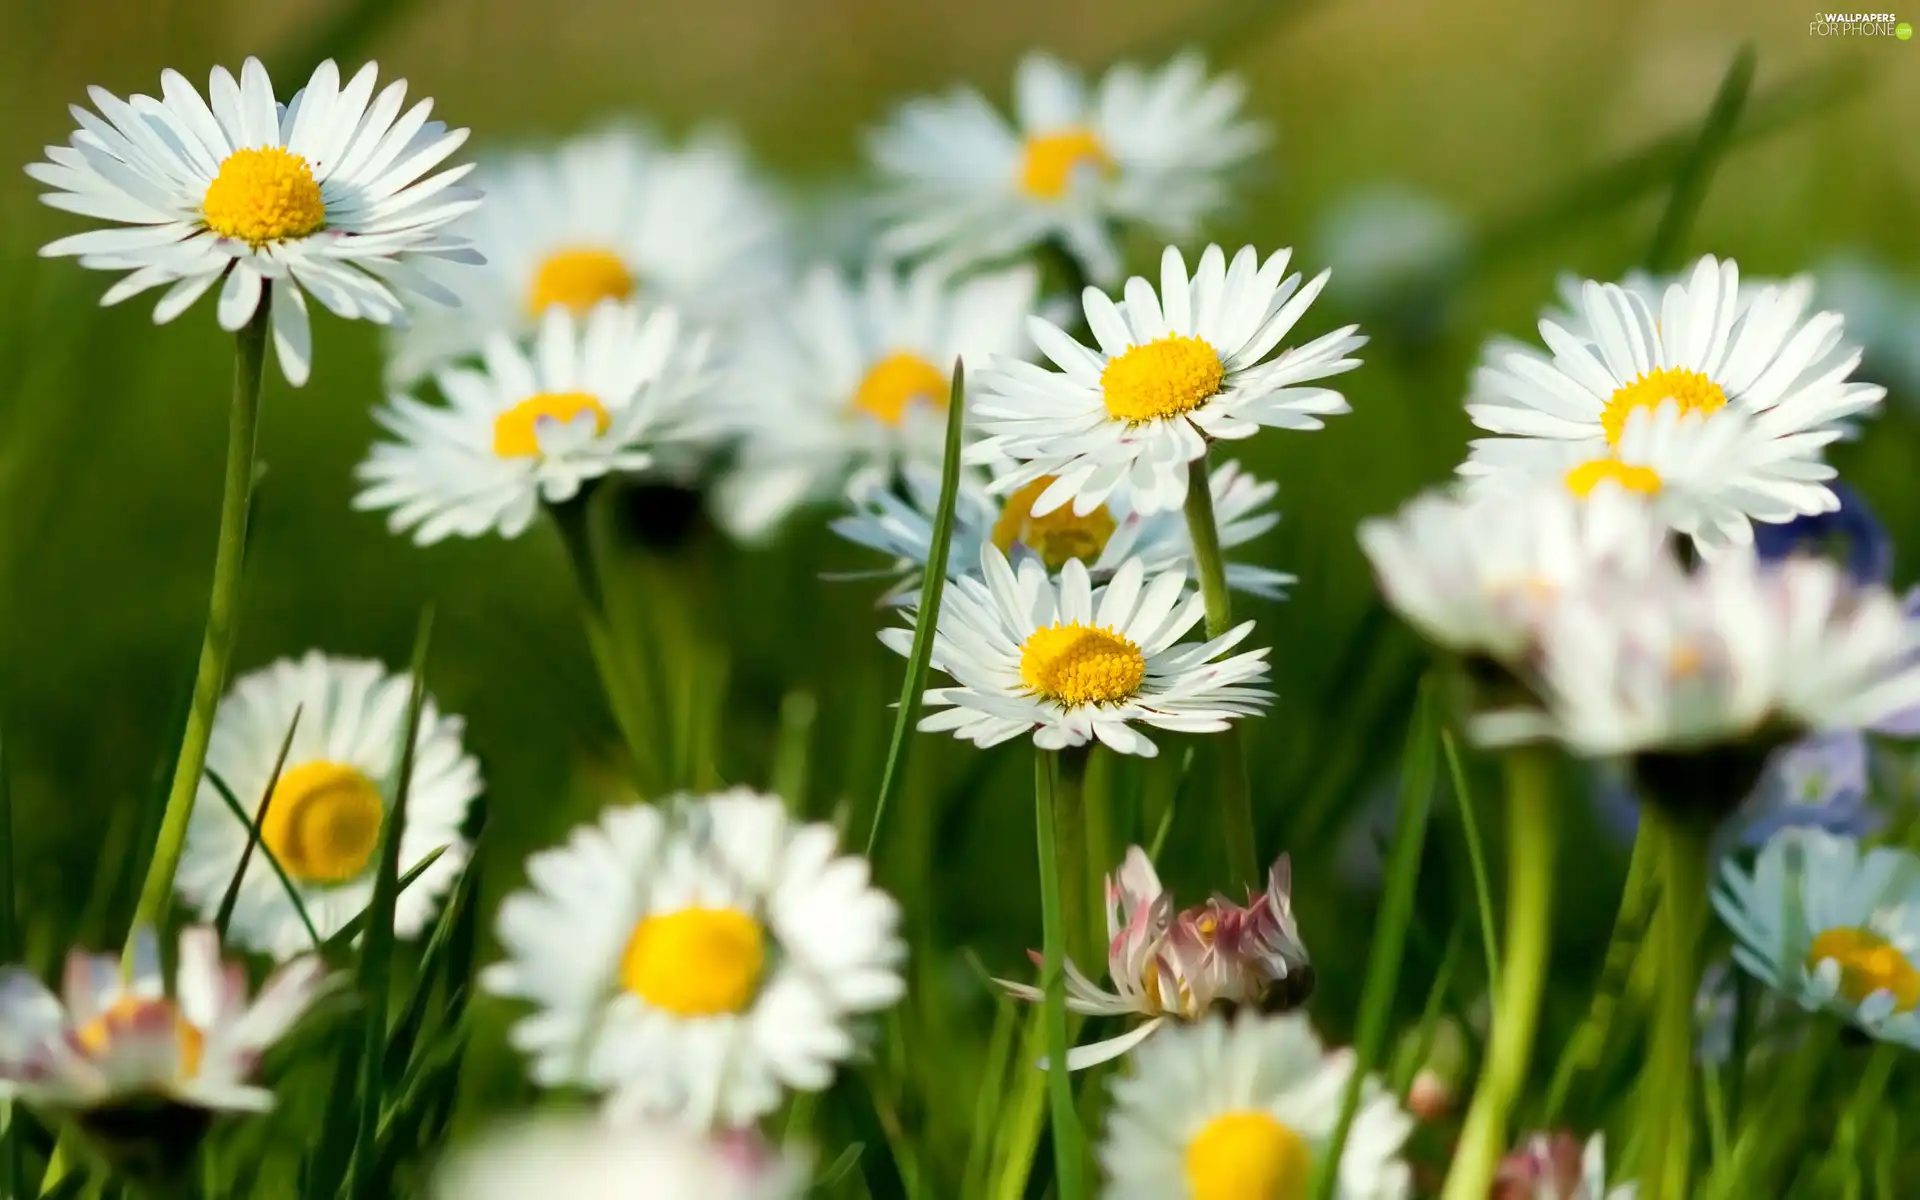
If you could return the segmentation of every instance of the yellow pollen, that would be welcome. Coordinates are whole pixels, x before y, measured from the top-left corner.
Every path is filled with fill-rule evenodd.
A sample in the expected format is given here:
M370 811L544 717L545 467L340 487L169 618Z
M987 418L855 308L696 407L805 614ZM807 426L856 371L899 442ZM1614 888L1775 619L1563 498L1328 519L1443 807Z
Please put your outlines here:
M1136 695L1145 677L1145 656L1135 643L1109 629L1069 622L1036 629L1023 643L1019 670L1023 682L1036 693L1067 707L1120 703Z
M272 146L237 150L225 159L203 196L202 212L207 227L220 235L245 241L256 249L270 242L305 237L325 227L326 213L320 190L304 157Z
M1646 495L1657 495L1665 485L1657 470L1644 466L1630 465L1611 458L1589 460L1569 470L1565 477L1565 483L1570 492L1579 497L1587 497L1603 484L1610 483L1628 491Z
M379 844L385 813L384 803L376 786L364 773L352 767L325 761L312 761L284 769L269 798L261 827L261 841L288 875L297 881L325 884L340 883L358 876L368 866Z
M1184 1163L1191 1200L1304 1200L1309 1194L1313 1155L1304 1137L1265 1111L1231 1111L1211 1120L1187 1144Z
M528 310L536 317L557 304L580 314L607 300L623 301L631 297L636 289L636 280L622 259L610 251L587 248L557 250L542 261L535 273L528 297Z
M1668 670L1669 675L1674 678L1690 678L1699 674L1705 666L1705 657L1697 647L1683 643L1674 647L1669 653Z
M911 403L919 402L944 408L950 388L949 378L943 371L924 358L910 352L895 352L875 363L858 386L852 407L886 424L898 426Z
M105 1055L117 1039L130 1033L133 1028L150 1020L148 1014L159 1013L162 1020L170 1020L173 1026L178 1059L178 1075L183 1078L190 1078L197 1074L204 1052L204 1036L198 1028L184 1018L170 999L123 996L76 1031L76 1039L82 1049L95 1058Z
M586 412L593 415L597 432L604 433L610 425L611 416L595 396L582 392L538 393L502 412L495 418L492 451L500 458L539 457L538 424L543 417L563 423L570 423Z
M1200 338L1175 334L1133 347L1107 364L1101 376L1105 407L1112 417L1135 424L1189 413L1219 393L1226 373L1215 349Z
M1065 195L1077 171L1084 167L1094 167L1101 175L1112 175L1117 165L1093 131L1082 128L1071 128L1062 131L1031 136L1025 141L1020 168L1020 187L1027 194L1040 199L1055 200Z
M633 930L621 961L620 977L624 986L651 1006L682 1017L701 1018L740 1013L750 1005L757 991L766 961L763 929L751 916L734 909L690 908L643 918Z
M1098 559L1115 530L1116 522L1104 504L1085 516L1076 516L1070 503L1042 516L1032 516L1033 504L1054 481L1053 477L1044 476L1022 487L1009 496L992 529L991 540L1002 552L1009 552L1017 542L1038 554L1049 571L1058 571L1068 560L1077 559L1090 565Z
M1807 954L1807 965L1810 970L1829 959L1838 963L1841 972L1840 993L1857 1005L1878 991L1889 991L1895 999L1895 1012L1908 1012L1920 1007L1920 970L1897 948L1884 938L1866 929L1842 927L1825 931L1815 937Z
M1630 415L1637 408L1655 409L1669 399L1678 403L1683 414L1709 415L1725 406L1727 397L1721 387L1703 374L1686 368L1655 368L1616 390L1605 404L1600 418L1608 444L1618 446Z

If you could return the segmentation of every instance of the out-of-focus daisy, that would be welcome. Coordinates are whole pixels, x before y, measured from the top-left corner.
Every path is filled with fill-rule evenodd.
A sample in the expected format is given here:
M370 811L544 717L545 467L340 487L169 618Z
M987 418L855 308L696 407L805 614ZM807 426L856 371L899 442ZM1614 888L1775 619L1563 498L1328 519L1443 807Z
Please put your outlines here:
M1419 297L1431 304L1435 287L1462 261L1468 248L1469 230L1461 216L1436 198L1401 184L1378 184L1336 202L1322 222L1313 245L1332 270L1334 295L1369 309L1396 309L1408 298Z
M528 861L530 887L504 902L497 931L509 957L481 974L488 991L531 1001L537 1011L514 1027L512 1042L531 1057L534 1078L547 1085L575 1082L611 1091L614 1113L668 1116L691 1126L744 1125L775 1109L786 1091L820 1091L855 1047L850 1020L890 1005L903 994L896 903L872 886L866 860L837 854L835 831L825 825L795 823L778 798L740 790L609 810L593 825L577 829L566 846L541 852Z
M1019 352L1022 324L1033 305L1037 275L1024 267L950 283L924 268L903 277L884 266L873 266L856 282L825 266L810 273L780 314L748 331L729 390L734 394L729 414L742 438L736 466L716 496L721 521L739 538L759 537L801 503L837 493L860 469L940 462L953 363L959 357L973 364Z
M629 1200L642 1193L651 1200L800 1200L807 1182L805 1161L790 1151L771 1147L753 1130L708 1135L653 1121L611 1123L590 1117L548 1117L529 1120L499 1129L457 1152L436 1177L434 1195L442 1200L525 1200L530 1195L545 1194L572 1200Z
M1606 1179L1606 1159L1604 1135L1596 1133L1583 1145L1572 1134L1563 1131L1554 1134L1534 1133L1502 1161L1490 1200L1633 1200L1638 1188L1630 1183L1608 1190Z
M1799 517L1787 523L1756 526L1755 548L1761 559L1774 560L1800 554L1829 555L1844 563L1852 576L1861 583L1890 583L1893 569L1893 542L1882 523L1860 493L1837 479L1829 485L1840 502L1837 511Z
M1290 907L1290 861L1284 856L1270 868L1266 890L1239 907L1217 894L1204 904L1176 912L1143 848L1132 846L1119 872L1106 878L1109 944L1108 970L1115 990L1109 993L1090 980L1070 960L1065 965L1067 1005L1072 1011L1099 1016L1131 1016L1148 1018L1126 1034L1069 1051L1068 1070L1082 1069L1123 1054L1152 1035L1169 1018L1193 1022L1219 1005L1293 1008L1303 1003L1313 987L1313 969ZM1040 988L999 980L1014 997L1039 1003L1044 995Z
M238 679L217 712L207 756L207 771L218 776L260 829L261 845L285 871L318 935L326 939L368 907L404 743L411 682L376 661L329 657L314 650L298 660L282 660ZM415 937L431 924L443 896L469 858L462 826L482 784L477 762L462 746L463 720L441 714L430 698L423 706L398 865L403 874L438 850L439 857L397 897L394 929L401 938ZM195 911L209 917L217 911L244 854L252 829L228 807L210 780L202 780L175 886ZM281 879L257 850L248 863L227 933L231 941L284 959L315 948ZM277 782L272 771L290 729L294 735Z
M1760 851L1750 873L1732 859L1724 860L1712 900L1735 937L1734 958L1740 967L1804 1009L1828 1012L1878 1038L1920 1049L1920 903L1920 859L1902 848L1864 848L1854 839L1807 827L1778 832Z
M1109 1200L1244 1200L1249 1197L1304 1200L1318 1171L1337 1171L1336 1200L1398 1200L1411 1194L1411 1170L1399 1155L1415 1122L1371 1076L1363 1082L1359 1106L1337 1165L1324 1157L1340 1113L1341 1100L1355 1066L1352 1051L1326 1053L1304 1014L1265 1016L1245 1010L1232 1022L1217 1016L1163 1033L1134 1056L1132 1074L1115 1079L1112 1104L1099 1152Z
M683 336L679 316L667 308L643 316L636 306L606 302L579 319L563 306L548 309L533 345L524 348L503 332L487 340L482 367L447 366L435 375L443 406L397 393L375 416L398 440L376 444L356 472L363 486L353 503L358 510L389 509L388 526L425 546L453 535L518 537L531 523L543 505L568 501L588 483L608 474L643 471L711 435L713 428L694 403L709 386L706 335Z
M943 272L1018 255L1043 242L1058 242L1095 281L1112 282L1120 276L1121 262L1113 226L1123 223L1152 231L1171 241L1192 236L1203 218L1226 204L1231 171L1267 142L1265 128L1241 117L1243 87L1235 77L1209 78L1199 56L1183 54L1155 73L1125 64L1108 71L1089 93L1080 72L1037 52L1022 60L1014 76L1014 122L1009 122L972 88L909 102L869 140L869 152L882 175L888 224L878 243L883 253L929 258Z
M953 579L940 609L931 665L955 679L955 686L929 689L923 702L936 711L919 722L922 731L947 731L983 747L1031 734L1036 747L1056 749L1099 741L1119 752L1152 757L1158 749L1135 725L1190 733L1223 731L1232 719L1258 712L1269 702L1265 648L1221 658L1252 631L1251 620L1204 644L1179 642L1205 615L1201 596L1185 593L1185 571L1162 572L1149 582L1140 559L1123 562L1106 585L1095 588L1084 562L1071 558L1054 580L1040 560L1029 557L1016 570L991 543L980 552L981 574ZM910 653L912 629L883 630L881 640L902 655Z
M1823 264L1817 271L1820 298L1846 315L1849 332L1864 345L1866 370L1876 379L1883 379L1910 402L1920 401L1920 339L1914 335L1920 328L1920 282L1892 273L1879 263L1853 255L1842 255Z
M1090 513L1123 486L1133 509L1149 514L1179 508L1186 497L1189 463L1205 455L1210 440L1249 438L1261 427L1319 429L1324 415L1349 411L1338 391L1297 385L1353 369L1359 361L1345 356L1365 342L1351 325L1266 360L1308 309L1328 278L1325 271L1303 287L1300 273L1286 274L1291 251L1276 252L1262 263L1252 246L1238 251L1230 267L1219 246L1208 246L1190 280L1180 251L1169 246L1163 256L1159 294L1144 277L1129 279L1120 304L1097 289L1087 288L1082 303L1098 349L1090 349L1041 317L1028 320L1029 335L1058 371L1020 362L1002 362L981 376L981 397L971 410L986 438L968 453L979 464L1010 458L1019 464L996 479L996 489L1012 492L1046 476L1053 478L1033 506L1041 516L1072 501L1077 514Z
M85 267L128 272L102 299L108 305L164 285L153 317L168 322L219 282L218 318L223 329L240 330L271 291L273 341L283 374L296 387L310 374L311 338L303 292L340 317L394 325L405 320L401 291L455 304L457 298L419 269L416 259L479 263L482 258L445 227L481 202L477 190L456 185L472 164L430 175L468 136L429 118L431 100L402 112L406 81L393 82L375 96L376 67L370 63L343 85L336 65L325 61L286 105L279 104L264 66L249 57L237 82L224 67L211 71L208 101L177 71L162 72L162 99L138 94L124 101L100 88L89 89L99 115L74 106L80 129L27 172L54 190L41 198L51 206L115 223L117 227L68 236L43 247L43 256L77 255Z
M700 324L726 324L745 307L772 298L787 275L779 206L732 141L712 135L672 148L642 129L609 128L574 137L550 151L522 152L483 162L473 181L486 195L486 203L453 228L486 257L487 265L446 280L462 301L459 310L423 313L393 341L387 377L401 386L450 360L478 352L492 333L527 334L535 330L550 307L561 306L582 318L602 301L666 304Z
M1051 482L1039 479L1002 500L992 496L985 476L963 469L948 559L949 576L977 574L981 546L991 543L1016 562L1035 556L1055 573L1071 558L1084 562L1095 582L1104 582L1129 557L1141 558L1149 574L1183 569L1197 579L1189 532L1177 513L1136 513L1118 496L1084 516L1064 507L1038 517L1031 515L1032 502ZM878 473L862 476L849 488L854 514L834 521L833 530L849 540L894 557L899 578L895 595L916 587L929 554L940 489L940 475L933 467L915 464L903 471L898 485ZM1277 488L1228 462L1214 468L1209 481L1223 551L1251 542L1276 524L1280 516L1269 507ZM1250 563L1228 563L1225 570L1229 586L1252 595L1278 598L1295 577Z

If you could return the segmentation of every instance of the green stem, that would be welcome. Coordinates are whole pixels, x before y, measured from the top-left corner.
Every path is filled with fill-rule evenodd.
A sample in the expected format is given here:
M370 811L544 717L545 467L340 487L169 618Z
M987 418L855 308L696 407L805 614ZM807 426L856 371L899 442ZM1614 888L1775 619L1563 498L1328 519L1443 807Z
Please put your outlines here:
M1054 802L1054 777L1058 767L1051 752L1037 750L1035 761L1036 826L1043 923L1043 1005L1047 1052L1047 1071L1058 1200L1082 1200L1085 1195L1080 1132L1067 1065L1068 1043L1064 982L1065 930L1063 922L1061 892L1062 863L1056 846L1057 818Z
M607 611L604 584L591 530L590 502L595 489L590 484L572 499L547 507L563 543L582 600L584 628L595 667L612 714L645 791L650 793L668 784L661 776L660 746L665 740L650 729L635 694L636 681L630 678Z
M1092 964L1094 906L1090 901L1092 890L1087 844L1085 779L1091 746L1080 746L1057 752L1058 776L1054 789L1055 834L1062 889L1062 919L1065 932L1065 956L1085 970Z
M1185 514L1206 612L1206 630L1209 640L1223 636L1233 627L1230 596L1210 485L1209 456L1205 454L1189 463ZM1230 728L1217 739L1219 750L1218 790L1223 808L1223 823L1228 861L1233 875L1243 884L1257 888L1260 880L1260 860L1246 764L1237 728Z
M1685 1200L1691 1194L1694 1068L1694 1009L1699 978L1698 939L1704 922L1709 880L1710 831L1674 819L1652 804L1643 808L1643 820L1653 823L1666 848L1663 863L1666 885L1657 915L1664 966L1656 1000L1654 1037L1642 1111L1651 1126L1649 1152L1642 1161L1642 1200Z
M1508 883L1504 963L1489 1050L1443 1193L1443 1200L1485 1200L1506 1147L1508 1116L1527 1077L1549 954L1552 886L1556 845L1551 759L1538 747L1523 747L1507 755Z
M1476 806L1455 741L1450 730L1442 729L1441 740L1453 785L1456 803L1462 822L1476 898L1476 906L1490 993L1497 995L1500 989L1498 940L1494 928L1495 918L1483 839L1480 834Z

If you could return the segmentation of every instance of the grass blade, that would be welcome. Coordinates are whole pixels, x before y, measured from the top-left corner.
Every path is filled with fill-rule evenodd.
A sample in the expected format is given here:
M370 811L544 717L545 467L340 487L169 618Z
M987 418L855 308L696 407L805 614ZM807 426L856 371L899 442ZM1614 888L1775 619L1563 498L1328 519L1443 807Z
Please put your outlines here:
M297 705L253 818L249 823L249 836L216 916L215 927L223 944L251 857L260 841L262 826L285 765L303 708ZM310 935L313 927L309 924L308 928Z
M346 921L339 930L322 944L321 949L331 962L342 962L350 958L349 951L354 940L358 938L366 926L368 915L365 910ZM441 858L449 847L439 846L429 852L398 878L398 893L402 894Z
M1451 731L1443 728L1440 735L1465 836L1473 881L1490 996L1499 994L1499 953L1489 875L1487 868L1484 842L1480 833L1474 798L1468 784L1456 742Z
M4 736L0 734L0 964L13 964L21 957L17 935L14 872L14 830L9 767ZM0 1101L0 1196L24 1196L28 1194L21 1168L20 1139L21 1114L11 1101Z
M269 847L261 846L261 853L282 884L315 948L324 949L324 941L313 924L297 888ZM231 788L217 772L208 767L204 775L236 818L249 826L253 824Z
M426 1021L430 1001L442 977L446 980L445 993L450 995L453 989L466 981L444 972L456 932L470 906L478 872L470 865L462 873L452 889L423 951L413 990L387 1039L385 1073L389 1079L403 1078L413 1058L413 1051Z
M1067 1060L1069 1045L1064 986L1065 933L1061 895L1061 866L1056 845L1055 779L1059 769L1053 752L1035 748L1036 821L1042 901L1044 959L1042 981L1047 1053L1046 1069L1057 1187L1059 1200L1082 1200L1085 1195L1081 1138Z
M1647 268L1655 274L1675 270L1685 236L1702 203L1711 177L1729 146L1749 94L1755 72L1756 54L1750 42L1742 47L1723 78L1694 145L1674 176L1673 190L1654 237L1647 259Z

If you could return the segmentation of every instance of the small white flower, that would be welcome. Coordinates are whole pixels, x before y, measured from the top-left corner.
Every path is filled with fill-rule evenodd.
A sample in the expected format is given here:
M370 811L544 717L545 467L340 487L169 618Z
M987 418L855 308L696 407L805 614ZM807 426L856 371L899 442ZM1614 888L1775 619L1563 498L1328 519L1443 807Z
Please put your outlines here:
M1033 316L1027 326L1032 340L1060 371L1003 360L980 378L981 394L971 411L987 438L968 452L976 464L1011 459L1020 464L996 478L996 490L1012 491L1048 475L1054 480L1033 506L1037 515L1073 501L1076 513L1089 513L1122 487L1135 510L1148 514L1179 508L1186 498L1189 463L1205 455L1210 440L1249 438L1261 428L1321 429L1321 416L1349 411L1338 391L1297 385L1350 370L1359 362L1345 356L1365 343L1351 325L1267 360L1307 310L1328 279L1325 271L1303 287L1301 274L1286 274L1291 251L1278 251L1262 263L1252 246L1238 251L1230 267L1220 247L1209 245L1190 281L1181 252L1169 246L1163 255L1159 293L1141 276L1128 281L1121 304L1095 288L1085 290L1082 306L1099 349L1087 348L1049 321Z
M377 661L330 657L313 650L299 660L284 659L238 679L218 709L205 763L260 828L260 840L240 887L228 932L229 941L285 959L315 948L287 890L261 851L271 852L299 896L316 934L327 939L369 906L405 735L411 684L408 676L391 674ZM472 801L483 789L477 762L462 746L463 721L440 713L429 698L423 706L399 861L402 875L438 850L440 856L397 896L394 924L398 937L416 937L432 923L442 898L467 863L469 847L462 830ZM238 868L252 829L224 802L212 780L202 779L175 884L184 901L205 918L216 914ZM290 729L294 736L276 784L272 771Z
M1243 89L1235 77L1209 78L1199 56L1183 54L1155 73L1122 64L1103 75L1090 96L1080 72L1037 52L1023 59L1014 77L1015 122L1011 123L971 88L909 102L869 140L870 155L882 175L888 226L878 242L883 253L927 257L944 272L1019 255L1044 242L1057 241L1095 281L1112 282L1120 275L1120 257L1113 226L1124 223L1173 239L1193 236L1203 218L1226 205L1231 173L1268 140L1264 128L1240 117Z
M427 545L451 536L520 536L543 505L569 501L588 483L609 474L639 472L710 437L714 429L695 404L708 389L705 336L683 337L678 316L668 308L642 315L636 306L605 302L580 319L560 305L547 310L534 344L523 348L502 332L487 340L482 367L446 366L435 375L443 406L396 393L375 418L399 440L376 444L355 473L364 486L352 503L357 510L389 509L388 526L396 533L411 530L416 543Z
M503 903L497 932L509 958L484 970L481 984L496 994L530 1000L537 1010L514 1027L512 1042L532 1058L532 1075L543 1084L581 1083L610 1093L613 1114L668 1116L691 1127L744 1125L775 1109L787 1091L819 1091L855 1049L851 1019L890 1006L903 994L896 903L872 886L866 860L839 854L831 827L793 823L779 798L739 790L608 810L596 824L577 829L566 846L537 853L528 862L529 887Z
M88 92L100 115L73 106L80 129L27 172L54 190L41 198L50 205L118 225L62 238L42 248L43 256L78 255L83 267L128 272L102 299L108 305L156 287L168 288L153 311L156 322L168 322L223 279L217 314L223 329L243 328L271 289L273 341L284 376L298 387L310 374L311 338L303 292L340 317L386 325L405 322L398 290L453 304L456 297L418 268L418 258L477 264L483 259L445 227L480 203L478 191L455 185L472 164L426 176L466 141L466 132L429 119L431 100L401 113L407 85L399 80L374 95L377 68L369 63L343 86L334 62L324 62L288 104L280 105L262 63L249 57L237 82L224 67L212 70L207 100L177 71L162 72L162 99L139 95L124 101L97 87Z
M1360 1103L1338 1164L1323 1161L1355 1063L1351 1050L1327 1054L1303 1014L1264 1016L1244 1010L1234 1022L1218 1017L1164 1031L1133 1056L1133 1074L1117 1079L1099 1157L1108 1181L1107 1200L1245 1200L1249 1197L1305 1200L1316 1171L1337 1170L1336 1200L1399 1200L1412 1194L1411 1170L1399 1155L1415 1122L1371 1076L1363 1083Z
M772 1148L750 1130L713 1136L655 1122L610 1124L593 1118L547 1116L506 1126L459 1150L436 1177L433 1195L443 1200L524 1200L533 1195L549 1195L566 1200L632 1200L642 1194L650 1200L800 1200L806 1191L806 1162L791 1152Z

